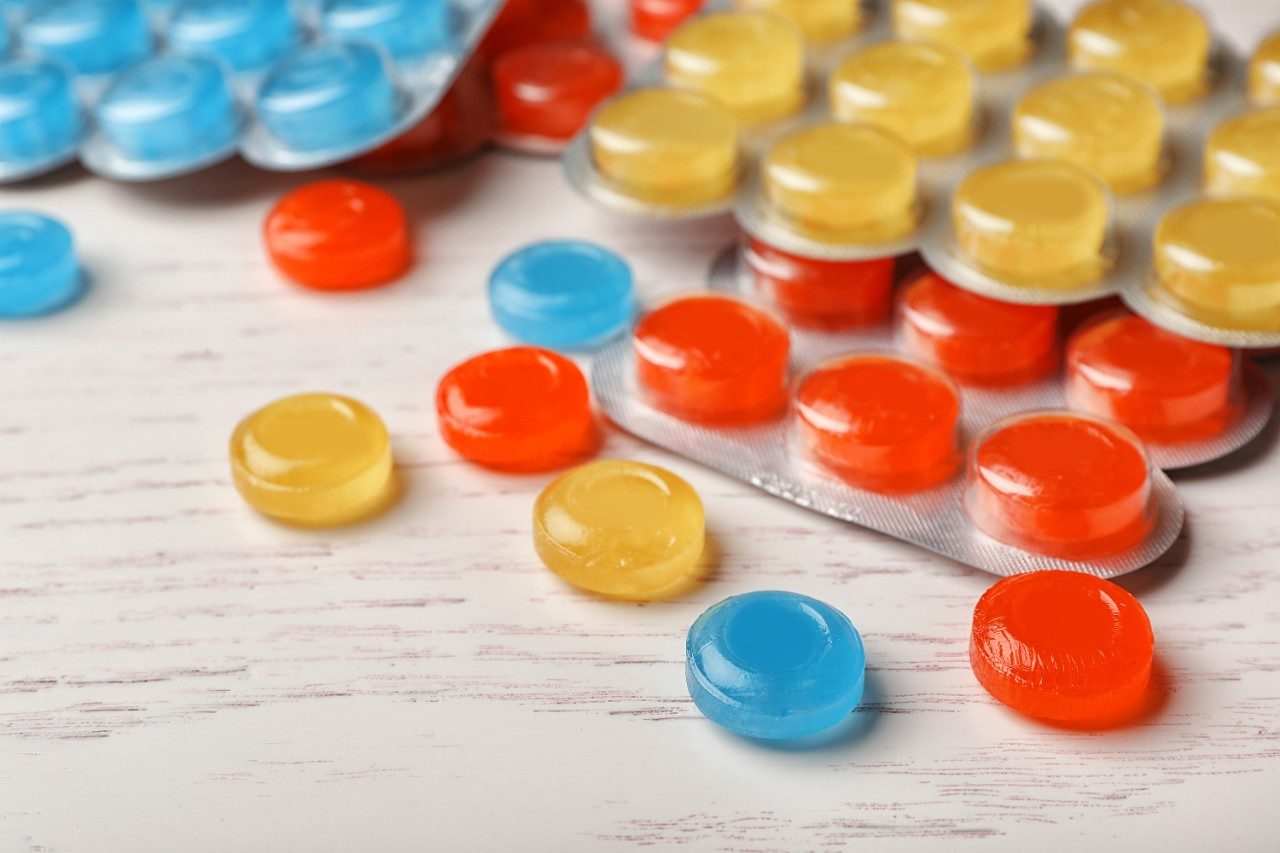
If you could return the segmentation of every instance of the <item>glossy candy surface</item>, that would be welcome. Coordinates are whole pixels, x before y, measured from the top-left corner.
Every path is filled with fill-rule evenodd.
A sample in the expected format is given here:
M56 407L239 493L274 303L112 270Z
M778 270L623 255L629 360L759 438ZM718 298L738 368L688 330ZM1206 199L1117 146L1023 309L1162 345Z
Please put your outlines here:
M963 180L952 197L952 219L958 246L975 264L1010 283L1044 287L1071 287L1098 280L1106 266L1103 249L1110 216L1107 189L1093 173L1068 162L1045 160L1017 160L978 169Z
M786 134L768 151L760 168L764 193L773 211L800 233L820 239L883 242L907 235L916 225L917 160L909 146L894 134L869 125L817 124Z
M1109 70L1132 75L1155 87L1168 102L1178 104L1197 98L1205 90L1212 37L1208 25L1198 11L1179 0L1099 0L1082 9L1072 25L1067 40L1072 65L1080 69Z
M1150 679L1154 654L1154 637L1148 616L1134 596L1118 585L1082 572L1037 571L1001 579L980 598L974 610L970 646L970 661L976 679L998 701L1029 716L1070 724L1102 725L1131 713L1140 707Z
M721 296L702 295L679 298L647 314L636 327L634 337L637 377L642 392L658 408L684 420L718 423L743 423L763 420L778 414L785 405L784 387L790 343L786 329L767 313L740 300Z
M1005 303L960 289L937 274L927 272L906 288L901 300L902 323L907 344L915 354L964 382L985 385L1005 385L1028 381L1047 373L1054 365L1058 314L1057 307Z
M298 283L318 290L345 290L365 288L389 282L404 274L412 260L412 248L404 210L392 195L376 187L351 180L335 179L305 185L283 197L265 218L264 237L271 260L286 276Z
M320 14L323 29L332 37L369 40L384 45L395 58L408 59L420 57L443 45L449 35L449 4L444 0L325 0Z
M1267 37L1258 47L1251 61L1249 71L1249 96L1254 103L1261 105L1280 105L1280 31L1276 31Z
M573 468L548 485L538 497L533 512L534 547L545 565L568 583L601 595L632 600L647 600L667 596L696 578L705 535L704 510L699 496L687 482L664 468L631 461L603 460Z
M1228 348L1183 338L1129 314L1119 314L1088 324L1073 335L1067 347L1067 394L1073 408L1123 423L1146 441L1168 443L1211 437L1224 431L1234 413L1233 398L1237 395L1240 376L1238 359Z
M1261 198L1196 200L1172 211L1161 221L1154 235L1157 286L1155 296L1174 303L1183 312L1198 319L1230 329L1280 330L1280 200Z
M860 702L864 691L866 656L860 635L846 616L829 604L791 592L761 591L731 597L707 609L690 628L686 642L686 683L696 707L712 721L737 734L762 739L792 739L816 734L846 721Z
M1222 195L1255 195L1280 200L1280 105L1256 110L1229 120L1218 127L1208 141L1205 153L1205 186L1210 193Z
M80 107L74 92L70 76L60 64L43 60L15 60L0 64L0 176L25 174L71 158L78 145L83 124Z
M739 124L719 103L696 93L654 87L625 94L606 103L596 114L589 128L593 159L602 177L625 195L646 201L679 206L694 205L725 198L734 188L737 178Z
M137 0L48 0L34 5L26 11L19 33L26 53L63 63L77 74L96 75L115 72L147 57L152 49L152 38L147 20Z
M1154 186L1162 177L1162 153L1165 127L1162 104L1155 90L1135 78L1112 72L1086 72L1061 77L1039 85L1021 99L1012 117L1015 147L1020 157L1067 160L1094 171L1117 192L1134 192Z
M67 305L79 295L84 285L71 233L61 222L41 214L17 210L0 211L0 318L32 317L49 313Z
M834 329L866 325L882 319L889 313L895 265L894 258L846 261L832 261L802 257L774 248L759 240L749 239L744 251L744 258L759 292L792 323L803 326Z
M1083 561L1127 551L1143 539L1152 526L1150 471L1146 453L1139 440L1122 427L1086 417L1059 413L1035 413L1013 417L991 428L975 441L969 465L968 511L978 527L997 540L1038 553Z
M830 76L828 90L833 114L840 121L869 123L896 133L906 141L922 156L935 157L953 154L967 147L973 137L975 80L971 64L961 52L942 44L904 41L887 41L858 51L846 58Z
M628 264L616 254L600 246L580 241L559 240L536 243L522 248L500 261L491 274L488 286L491 310L501 328L520 340L543 346L570 348L591 348L622 332L630 323L635 311L632 273Z
M804 102L804 43L798 30L785 20L773 15L745 12L719 12L691 19L674 32L666 43L663 64L666 80L671 85L696 91L718 100L744 123L770 122L795 113Z
M964 51L984 71L993 71L1006 69L1021 63L1029 53L1029 35L1033 18L1032 0L893 0L893 17L896 34L901 38L939 42Z
M281 398L248 416L235 429L229 446L234 484L246 501L263 514L294 524L306 526L331 526L358 520L385 506L394 495L392 455L387 431L378 416L356 400L332 394L314 393Z
M617 59L603 49L587 43L553 42L525 47L504 54L494 63L492 75L501 132L515 136L539 137L555 141L566 141L581 129L600 102L616 92L623 83L624 71Z
M644 39L655 42L660 42L666 39L669 34L703 6L704 0L630 0L630 23L632 32Z
M862 20L861 0L736 0L740 8L766 11L782 16L798 27L808 42L815 44L826 44L857 32Z
M170 49L179 53L212 55L222 59L236 72L253 72L262 70L283 56L300 42L301 35L289 5L275 0L186 0L176 6L166 25L166 36Z
M527 471L548 470L562 466L591 451L595 438L588 389L582 373L573 362L552 352L534 347L518 347L482 353L455 366L441 379L436 391L436 406L440 431L446 443L467 460L498 469Z

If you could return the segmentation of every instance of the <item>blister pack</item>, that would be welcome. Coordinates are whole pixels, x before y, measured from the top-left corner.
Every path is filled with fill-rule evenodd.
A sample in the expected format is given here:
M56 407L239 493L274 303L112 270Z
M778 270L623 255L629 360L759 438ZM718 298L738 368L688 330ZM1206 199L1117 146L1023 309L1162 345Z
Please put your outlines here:
M175 3L131 0L39 0L7 6L11 56L0 64L0 183L42 174L79 157L90 171L119 180L154 180L194 171L239 153L257 166L277 170L302 170L344 161L399 136L432 111L478 44L502 3L498 0L189 0Z

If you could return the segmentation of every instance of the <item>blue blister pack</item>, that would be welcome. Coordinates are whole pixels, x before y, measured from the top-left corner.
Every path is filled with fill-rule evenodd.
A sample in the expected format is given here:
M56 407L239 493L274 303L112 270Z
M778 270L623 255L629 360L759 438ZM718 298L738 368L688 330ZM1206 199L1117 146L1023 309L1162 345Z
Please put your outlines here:
M42 174L79 157L92 172L119 180L154 180L194 171L238 153L254 164L271 170L301 170L348 160L402 134L432 110L478 45L503 0L56 0L1 0L0 41L8 49L0 68L0 183Z

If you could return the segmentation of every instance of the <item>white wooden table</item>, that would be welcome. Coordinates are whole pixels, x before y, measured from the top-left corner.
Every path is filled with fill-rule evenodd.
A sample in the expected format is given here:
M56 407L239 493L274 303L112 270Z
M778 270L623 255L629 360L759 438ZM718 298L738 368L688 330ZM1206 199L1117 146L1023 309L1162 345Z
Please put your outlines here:
M1274 429L1240 456L1179 480L1190 517L1185 537L1164 560L1122 581L1145 602L1157 631L1161 690L1142 724L1108 733L1071 733L1031 722L997 705L972 678L965 648L972 605L993 578L912 547L802 511L612 431L604 454L659 462L687 477L705 497L719 572L687 600L639 607L593 600L560 583L538 563L530 543L530 505L547 476L503 477L462 464L441 443L434 424L433 387L448 365L501 342L487 316L483 281L498 256L527 241L564 235L594 239L627 255L645 293L699 285L709 260L732 236L728 223L672 228L604 217L567 190L554 163L490 154L454 172L388 183L418 222L423 260L402 284L362 295L317 295L282 282L266 265L257 229L270 203L305 176L269 175L238 164L154 187L127 187L72 173L0 194L0 204L47 210L75 227L94 286L81 305L44 321L0 326L0 850L610 850L636 845L731 850L871 849L1122 850L1280 850L1280 462ZM763 587L799 590L844 608L864 634L871 664L868 695L855 732L824 749L782 751L732 737L698 715L683 686L683 636L696 614L722 597ZM278 396L311 388L347 392L371 404L389 424L408 490L383 518L348 530L302 532L265 521L243 503L229 484L226 439L241 415ZM1214 15L1240 45L1250 45L1280 14L1277 0L1218 0Z

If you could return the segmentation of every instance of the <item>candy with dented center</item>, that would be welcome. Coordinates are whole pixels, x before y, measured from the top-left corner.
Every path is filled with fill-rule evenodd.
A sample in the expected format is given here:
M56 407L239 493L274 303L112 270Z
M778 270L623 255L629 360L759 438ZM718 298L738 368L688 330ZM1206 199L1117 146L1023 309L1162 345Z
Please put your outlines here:
M1212 41L1210 28L1198 11L1179 0L1098 0L1083 9L1072 24L1068 39L1071 62L1077 68L1115 71L1133 75L1155 87L1169 103L1182 103L1198 97L1206 88L1208 63Z

